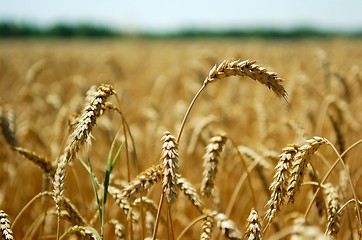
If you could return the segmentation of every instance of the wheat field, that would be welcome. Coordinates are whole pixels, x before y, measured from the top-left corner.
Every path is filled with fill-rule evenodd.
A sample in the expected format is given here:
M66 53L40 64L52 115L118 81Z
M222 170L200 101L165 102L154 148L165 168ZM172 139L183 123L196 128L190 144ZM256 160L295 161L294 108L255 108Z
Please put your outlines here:
M228 39L198 40L156 40L123 39L119 40L0 40L0 225L3 239L278 239L360 239L362 235L362 189L361 185L362 127L362 45L359 39L289 40Z

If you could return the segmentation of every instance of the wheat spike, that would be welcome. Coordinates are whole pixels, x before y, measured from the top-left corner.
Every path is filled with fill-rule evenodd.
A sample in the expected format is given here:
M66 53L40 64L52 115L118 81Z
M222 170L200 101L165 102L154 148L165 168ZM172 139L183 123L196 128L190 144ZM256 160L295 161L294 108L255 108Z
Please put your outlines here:
M132 210L132 208L129 202L124 198L123 193L122 191L112 186L108 186L108 191L112 197L116 202L118 205L122 210L127 217L129 219L133 221L134 220L134 216Z
M115 219L111 219L109 222L114 225L115 231L116 240L124 240L125 235L124 233L125 229L123 225L117 220Z
M254 61L248 60L243 61L239 60L225 60L218 66L214 66L209 73L208 77L204 80L204 86L215 81L221 79L231 76L246 76L258 81L266 86L273 91L278 95L286 99L287 94L284 88L281 84L283 80L279 77L278 77L276 73L268 71L267 69L259 66Z
M288 186L292 162L294 157L298 151L298 147L295 145L290 145L284 148L282 153L279 157L279 161L275 169L274 179L270 187L271 195L270 199L267 203L267 207L268 209L266 213L266 217L270 223L275 217L280 210L280 207L285 203L287 195L287 190Z
M201 191L202 195L209 197L211 196L212 189L214 188L214 181L216 176L218 165L219 159L224 146L227 140L226 134L222 133L219 133L210 139L210 143L207 145L205 154L203 158L204 160L203 166L204 168L203 175L203 179L201 185Z
M16 130L15 115L14 111L10 108L5 108L4 110L1 106L0 109L0 125L3 135L5 138L5 139L10 146L14 147L17 145Z
M0 210L0 225L2 237L2 239L7 240L13 240L13 233L11 229L10 220L9 222L8 215L2 210Z
M170 205L176 201L178 188L177 184L177 180L179 175L178 170L178 147L176 142L176 138L168 132L165 132L164 136L160 139L164 142L162 148L162 155L161 160L164 168L163 175L163 190L165 194L167 200Z
M261 240L262 238L262 234L260 220L257 212L255 211L257 210L252 209L249 216L247 220L247 223L245 237L246 238L249 240Z
M289 184L288 189L287 188L289 198L289 202L294 202L295 194L298 192L304 178L305 173L305 169L311 157L318 149L320 145L327 144L327 139L315 136L314 138L307 140L305 144L298 149L298 151L294 157L291 175Z
M214 222L214 217L217 213L214 211L215 212L211 212L208 214L206 216L203 220L202 226L202 230L200 238L200 240L210 240L212 239L212 235Z
M82 226L87 224L86 220L82 217L76 208L71 202L69 199L65 198L64 199L63 204L64 208L67 212L69 217L68 221L75 225L82 225Z
M47 173L52 177L54 176L55 170L55 169L49 161L45 158L41 156L40 156L36 153L20 147L13 147L13 150L17 152L23 156L26 159L34 163L38 166L46 173Z
M338 190L330 183L326 183L324 186L325 190L324 190L326 197L328 221L326 233L332 239L337 239L337 235L340 229L341 213L337 213L341 207L340 198L339 200Z
M200 213L203 213L204 207L202 202L201 199L197 193L196 189L192 186L192 184L182 177L179 177L177 180L177 184L180 189L190 200L194 206L198 209Z
M104 113L106 100L110 95L116 94L111 85L102 84L98 87L97 92L94 93L93 98L89 104L84 109L73 132L69 138L69 142L65 149L64 153L59 160L57 168L54 176L53 187L53 198L56 204L56 207L59 213L61 204L63 200L64 192L64 186L65 180L66 168L69 164L75 157L81 146L86 142L90 143L90 139L92 128L96 123L96 119Z
M122 192L121 196L129 198L133 197L138 193L145 192L150 189L150 188L153 184L158 182L162 180L163 172L163 166L159 164L160 165L154 165L142 172L137 176L130 182L128 184L121 192Z
M235 223L226 216L226 215L222 213L218 213L215 215L215 219L218 227L221 231L224 236L228 239L237 240L242 239L242 235L235 225Z

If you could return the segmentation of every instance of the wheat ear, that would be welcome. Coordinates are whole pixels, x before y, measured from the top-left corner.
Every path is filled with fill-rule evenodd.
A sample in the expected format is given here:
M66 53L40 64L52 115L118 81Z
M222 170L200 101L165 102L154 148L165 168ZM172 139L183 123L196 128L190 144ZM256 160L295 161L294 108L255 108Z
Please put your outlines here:
M282 78L278 77L276 73L268 71L267 69L259 66L254 61L248 60L243 61L239 60L235 60L229 59L230 60L225 60L217 66L215 65L210 71L208 75L204 81L202 86L195 95L190 104L185 114L180 127L176 142L179 142L187 119L190 113L193 106L203 90L205 89L208 84L227 77L232 76L246 76L261 83L265 85L275 93L287 100L287 93L284 88L281 84L283 80Z
M278 77L276 73L268 71L266 68L256 65L255 61L247 60L243 61L239 60L225 60L218 66L214 66L209 73L209 76L205 79L204 83L205 85L219 79L222 79L231 76L246 76L258 81L263 84L280 96L286 98L287 94L283 86L280 84L283 80L279 77Z
M115 230L115 234L116 240L124 240L125 234L124 235L125 230L124 226L117 220L116 219L112 219L109 221L112 225L113 224Z
M331 183L327 183L325 184L324 185L324 191L326 196L328 221L326 232L327 235L332 239L336 239L339 231L340 230L341 212L339 212L341 205L338 193L338 191Z
M222 213L218 213L215 215L215 219L218 227L221 231L224 236L228 239L237 240L242 239L242 235L235 225L235 223L226 216L226 215Z
M216 175L217 172L219 159L221 154L223 150L223 148L227 140L226 134L222 133L219 133L210 139L210 143L207 145L205 154L203 158L204 160L203 166L204 168L203 175L203 179L201 185L201 191L202 195L204 195L208 197L210 197L213 189L214 189L214 182Z
M121 192L122 192L121 196L129 198L133 197L138 193L145 192L150 189L151 186L156 183L162 180L163 172L163 166L161 165L154 165L142 172L131 181L128 184Z
M17 152L23 156L26 159L32 162L38 166L46 173L53 177L55 172L55 169L51 163L45 158L41 156L36 153L20 147L13 147L13 150Z
M161 160L164 168L163 175L163 191L169 204L172 205L176 201L178 188L177 181L179 176L178 169L178 158L179 154L177 145L176 138L168 132L165 132L164 136L160 139L163 141L162 150L162 155Z
M17 144L16 131L15 114L13 110L9 108L3 109L1 106L0 109L0 127L5 138L5 139L10 146L15 147Z
M214 216L218 213L214 212L210 212L210 213L206 215L206 216L203 220L202 226L202 230L200 238L200 240L210 240L212 239L212 235L214 223Z
M249 216L247 220L247 224L246 229L245 238L249 240L261 240L262 238L262 233L261 229L260 219L256 210L252 209Z
M318 150L319 146L329 143L327 139L315 136L314 138L307 140L305 144L298 149L298 151L294 157L291 175L289 185L287 191L288 191L289 201L293 203L295 198L295 194L298 192L304 178L305 173L305 169L312 155Z
M275 169L274 179L270 187L271 195L270 199L267 203L267 207L268 209L265 216L270 224L280 210L280 207L284 204L286 200L290 174L292 163L294 157L298 151L298 147L295 145L290 145L284 148L282 153L279 157L279 161Z
M13 240L13 233L11 229L10 220L9 222L8 215L2 210L0 210L0 224L2 239L7 240Z
M201 200L201 199L197 193L196 189L194 188L190 182L189 182L184 178L180 176L177 180L177 184L181 191L187 196L194 206L198 209L200 213L203 213L204 209L204 206L202 201Z
M130 203L124 198L123 193L122 191L112 186L108 186L108 191L112 197L116 202L118 205L122 210L126 216L126 217L132 221L134 221L134 217Z
M66 168L69 164L75 157L81 146L86 142L90 143L91 134L92 128L96 123L96 119L101 115L102 115L105 109L106 99L111 95L115 94L114 88L110 85L103 84L97 88L97 92L94 93L93 98L89 104L84 109L73 132L69 138L69 142L65 149L64 153L59 160L57 168L54 176L53 187L53 198L56 204L57 211L60 212L60 207L64 197L64 186L65 180Z

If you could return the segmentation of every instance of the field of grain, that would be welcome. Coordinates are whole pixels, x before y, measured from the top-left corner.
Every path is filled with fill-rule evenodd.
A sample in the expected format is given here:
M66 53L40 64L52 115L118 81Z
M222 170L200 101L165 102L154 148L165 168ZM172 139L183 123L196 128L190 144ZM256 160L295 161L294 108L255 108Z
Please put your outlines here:
M3 239L177 239L360 239L362 232L361 144L362 104L362 44L360 40L333 39L329 40L270 41L262 40L127 40L0 40L0 221ZM183 120L192 99L202 89L183 124Z

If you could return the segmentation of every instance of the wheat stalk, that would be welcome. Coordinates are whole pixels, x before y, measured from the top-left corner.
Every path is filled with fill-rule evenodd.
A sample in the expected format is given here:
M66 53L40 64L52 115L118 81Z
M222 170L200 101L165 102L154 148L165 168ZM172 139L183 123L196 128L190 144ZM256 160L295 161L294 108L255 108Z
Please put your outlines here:
M219 133L210 139L209 144L207 145L205 154L203 158L204 160L203 166L204 168L203 175L203 179L201 185L201 191L202 195L209 197L211 196L211 193L214 188L214 182L216 175L217 172L219 159L222 152L224 146L227 140L226 134L222 133Z
M0 225L2 237L2 239L7 240L13 240L13 231L12 233L10 222L7 214L2 210L0 210Z
M86 142L90 143L91 134L92 128L96 123L98 117L104 113L106 100L110 95L116 94L112 86L107 84L103 84L98 87L97 92L94 93L93 98L89 104L84 109L73 132L69 138L69 142L65 149L64 154L60 158L54 177L53 186L53 198L55 202L57 210L59 213L61 204L64 198L64 186L65 180L66 168L69 164L75 157L81 146Z

